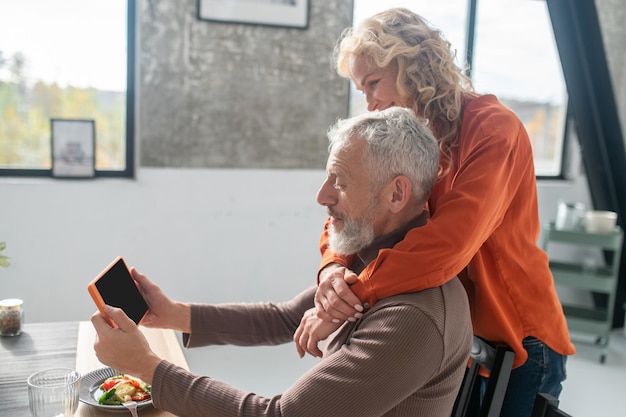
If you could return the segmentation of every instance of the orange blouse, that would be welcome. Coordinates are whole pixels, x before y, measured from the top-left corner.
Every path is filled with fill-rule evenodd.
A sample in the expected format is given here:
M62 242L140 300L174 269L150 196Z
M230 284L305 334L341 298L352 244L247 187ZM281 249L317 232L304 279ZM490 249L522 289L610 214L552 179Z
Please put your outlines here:
M528 358L521 341L528 336L536 337L562 355L574 354L575 349L570 340L566 322L555 288L546 253L536 245L540 230L536 185L531 144L523 125L514 113L499 102L494 95L466 99L459 143L454 150L454 167L448 174L438 180L428 202L431 218L425 226L411 230L404 239L391 249L382 250L359 276L359 281L350 287L360 299L373 305L378 300L397 294L417 291L441 285L456 275L461 279L469 297L474 334L496 344L506 344L516 352L515 367L523 364ZM333 262L348 266L347 259L327 251L327 235L325 230L320 241L323 267Z

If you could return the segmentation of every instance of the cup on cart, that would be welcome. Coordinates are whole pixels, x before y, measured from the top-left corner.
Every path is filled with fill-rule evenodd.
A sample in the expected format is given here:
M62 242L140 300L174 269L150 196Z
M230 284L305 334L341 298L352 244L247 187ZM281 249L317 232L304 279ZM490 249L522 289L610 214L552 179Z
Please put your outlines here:
M585 229L588 233L605 234L613 232L615 228L617 219L617 213L612 211L591 210L586 212L585 221Z
M582 230L585 218L585 205L582 203L569 203L560 201L558 207L555 225L556 230L575 231Z

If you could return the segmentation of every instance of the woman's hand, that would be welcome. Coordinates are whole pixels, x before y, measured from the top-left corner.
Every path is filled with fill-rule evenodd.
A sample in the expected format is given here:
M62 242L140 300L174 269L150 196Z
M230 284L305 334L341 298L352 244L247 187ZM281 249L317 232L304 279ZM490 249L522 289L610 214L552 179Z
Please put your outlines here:
M305 312L299 326L294 335L294 340L298 354L302 358L307 353L315 357L320 357L324 356L318 347L318 343L326 338L341 326L341 323L327 322L322 320L317 316L316 309L312 308Z
M120 309L106 305L105 310L106 314L120 327L115 328L111 327L100 312L93 313L91 320L97 334L94 349L98 360L104 364L123 373L132 375L151 385L155 369L161 360L151 349L145 337L134 322Z
M319 282L314 301L317 309L317 316L325 321L339 324L347 320L354 321L362 316L363 307L358 297L350 290L349 285L357 282L357 275L349 269L338 264L330 264L319 273Z

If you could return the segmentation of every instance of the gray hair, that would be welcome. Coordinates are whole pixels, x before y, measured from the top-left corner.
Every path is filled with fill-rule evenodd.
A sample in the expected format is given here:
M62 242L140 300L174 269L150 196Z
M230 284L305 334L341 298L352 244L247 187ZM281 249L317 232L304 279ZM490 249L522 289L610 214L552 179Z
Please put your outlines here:
M330 153L349 147L358 138L365 140L366 144L363 157L363 162L370 172L371 184L372 188L376 190L381 186L399 175L407 176L412 185L412 189L420 205L426 202L437 178L439 162L439 150L437 142L432 133L423 121L419 120L411 109L398 107L392 107L386 110L368 113L351 118L340 120L328 130L329 148Z

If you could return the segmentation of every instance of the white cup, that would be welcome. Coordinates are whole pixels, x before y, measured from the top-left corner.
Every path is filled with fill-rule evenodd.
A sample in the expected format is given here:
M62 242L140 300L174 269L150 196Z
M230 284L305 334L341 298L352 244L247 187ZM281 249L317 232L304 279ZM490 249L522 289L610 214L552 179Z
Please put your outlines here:
M37 372L28 377L27 382L29 394L29 405L31 413L33 417L73 417L78 406L81 376L77 371L67 368L54 368Z
M617 213L610 211L599 211L593 210L587 212L585 218L585 228L588 233L604 234L611 233L614 229L616 225L617 217Z

